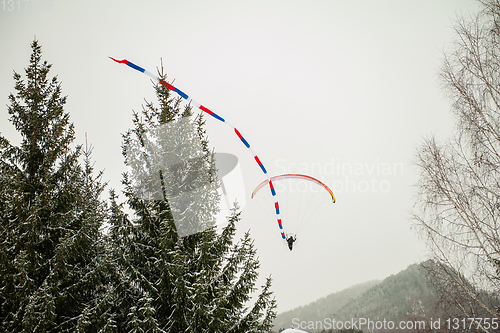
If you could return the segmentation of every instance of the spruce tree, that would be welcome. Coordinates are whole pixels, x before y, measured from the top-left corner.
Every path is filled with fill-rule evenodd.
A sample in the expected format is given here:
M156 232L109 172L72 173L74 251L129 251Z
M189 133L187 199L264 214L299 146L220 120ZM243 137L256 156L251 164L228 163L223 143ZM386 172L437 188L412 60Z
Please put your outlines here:
M203 116L193 116L190 105L182 105L182 99L173 97L167 88L159 84L155 86L159 107L148 102L140 114L134 113L134 128L124 135L124 154L126 163L132 170L123 176L128 206L135 212L131 218L123 213L123 208L115 203L110 234L114 257L116 277L113 292L118 294L110 298L120 299L120 306L115 308L113 315L118 331L156 332L266 332L271 329L276 307L271 290L271 279L268 278L254 304L250 304L252 295L257 289L255 285L259 265L253 243L248 233L240 241L235 240L236 224L240 218L237 208L233 210L226 227L218 234L214 223L219 197L217 193L218 182L213 153L209 149ZM191 145L185 143L193 139L189 131L180 131L163 137L162 131L172 131L178 125L194 128L195 135L200 144L194 153ZM175 156L167 158L169 163L155 163L156 153L161 154L167 151ZM180 231L185 225L197 231L183 235Z
M99 242L99 230L105 218L105 206L99 197L104 185L99 182L100 175L94 176L90 159L91 149L82 150L82 146L72 147L75 136L74 127L64 109L66 97L62 95L61 86L56 77L49 79L50 64L42 60L41 48L36 40L31 44L32 52L25 82L20 74L14 72L16 94L10 94L8 110L11 122L22 137L21 146L13 146L5 137L0 137L0 332L74 332L81 328L95 328L95 324L87 321L95 306L95 299L102 285L99 269L99 255L103 246Z

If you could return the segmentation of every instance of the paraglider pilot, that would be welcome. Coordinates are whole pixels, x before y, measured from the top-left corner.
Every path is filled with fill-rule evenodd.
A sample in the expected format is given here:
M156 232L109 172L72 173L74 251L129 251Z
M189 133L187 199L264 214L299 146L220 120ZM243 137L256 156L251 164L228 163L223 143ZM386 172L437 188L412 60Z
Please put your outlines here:
M293 244L296 240L296 237L295 237L291 235L286 239L286 240L288 244L289 249L290 249L291 252L293 248Z

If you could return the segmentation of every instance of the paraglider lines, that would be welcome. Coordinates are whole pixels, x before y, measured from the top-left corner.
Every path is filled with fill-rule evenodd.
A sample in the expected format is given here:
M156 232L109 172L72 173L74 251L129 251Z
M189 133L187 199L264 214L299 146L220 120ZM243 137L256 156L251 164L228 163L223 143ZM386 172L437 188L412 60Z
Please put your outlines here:
M275 202L275 209L277 217L278 226L279 226L282 239L286 239L280 215L279 205L272 181L268 174L266 169L261 161L251 148L249 143L235 127L231 125L223 118L191 98L191 100L188 95L167 82L157 77L157 76L141 67L125 59L119 60L109 57L111 59L118 63L124 64L136 70L149 76L180 96L184 99L189 101L194 107L199 109L216 119L230 126L243 144L247 147L264 174L266 175L270 190Z

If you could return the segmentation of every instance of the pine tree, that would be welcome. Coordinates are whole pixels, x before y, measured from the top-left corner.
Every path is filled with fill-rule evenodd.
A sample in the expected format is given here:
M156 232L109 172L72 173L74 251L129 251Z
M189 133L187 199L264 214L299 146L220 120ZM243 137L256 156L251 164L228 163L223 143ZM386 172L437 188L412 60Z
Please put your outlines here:
M24 81L19 73L14 73L16 95L9 94L10 104L8 108L10 120L22 137L22 141L19 147L11 145L7 139L0 135L0 330L7 332L55 332L76 331L78 327L94 327L85 319L94 306L96 295L102 285L98 259L102 246L99 242L99 230L105 218L105 206L99 197L104 185L100 183L100 174L94 177L90 158L91 148L82 152L82 146L72 147L75 136L74 127L69 120L69 114L64 112L66 97L61 95L61 87L56 78L48 79L51 65L42 60L41 48L36 40L31 44L32 53ZM80 160L84 152L84 165Z
M111 223L111 235L115 256L117 283L113 289L118 294L113 298L121 300L121 306L114 311L118 331L179 332L266 332L271 329L276 306L270 290L271 281L270 277L250 308L251 295L257 290L255 285L259 265L253 243L248 233L239 241L235 242L236 224L240 218L237 208L233 209L227 225L220 234L216 230L214 221L219 199L217 192L218 182L215 166L214 155L209 149L203 116L193 117L190 105L183 105L181 98L172 98L168 89L162 85L155 85L159 108L152 103L147 103L141 114L134 113L134 128L124 135L124 154L126 163L132 171L124 175L123 182L126 188L127 203L134 212L134 217L130 221L119 205L111 205L115 209ZM157 157L166 151L169 155L165 160Z

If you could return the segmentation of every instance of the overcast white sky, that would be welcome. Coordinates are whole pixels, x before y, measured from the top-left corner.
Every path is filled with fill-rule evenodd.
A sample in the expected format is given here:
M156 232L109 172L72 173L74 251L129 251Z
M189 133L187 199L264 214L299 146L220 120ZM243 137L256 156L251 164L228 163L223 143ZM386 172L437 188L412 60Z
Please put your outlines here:
M261 262L261 284L266 276L272 275L279 312L306 304L328 294L371 279L382 279L426 258L424 246L410 228L409 211L412 206L412 186L417 178L411 161L421 139L432 133L444 139L453 127L449 104L439 87L438 71L442 61L442 51L449 47L453 36L452 23L457 14L478 11L474 0L329 0L278 1L268 0L236 1L96 1L56 0L31 2L7 0L0 4L0 133L16 144L20 140L7 118L8 94L14 91L13 70L23 74L31 53L30 45L35 35L42 46L45 59L53 64L51 75L57 75L68 98L66 109L75 125L78 143L83 143L85 132L95 148L93 158L111 187L120 189L121 173L125 170L121 153L121 136L131 125L131 110L140 110L144 99L155 100L148 77L109 60L108 56L129 60L153 72L163 58L164 69L177 87L225 118L243 133L272 175L290 172L308 173L331 186L338 200L323 218L313 222L302 233L292 253L281 242L274 217L262 218L259 207L249 200L250 192L263 178L260 168L229 128L213 119L206 119L209 138L216 151L238 155L248 198L238 230L239 234L251 229Z

